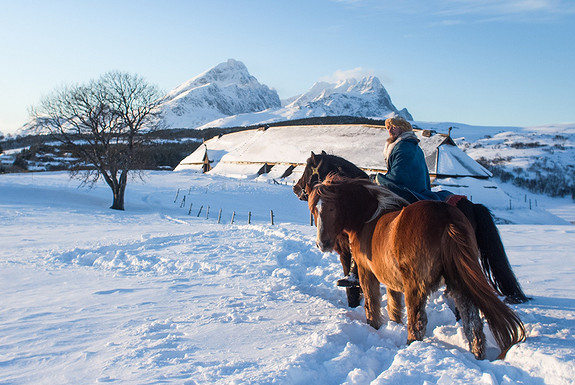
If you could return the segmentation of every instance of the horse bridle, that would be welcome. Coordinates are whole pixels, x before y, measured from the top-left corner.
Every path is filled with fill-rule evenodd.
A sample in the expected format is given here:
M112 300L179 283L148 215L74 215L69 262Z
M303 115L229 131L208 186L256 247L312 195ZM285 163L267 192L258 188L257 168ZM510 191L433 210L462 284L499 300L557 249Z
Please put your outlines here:
M305 187L309 185L312 189L315 184L321 183L321 177L319 171L319 169L322 164L323 160L321 160L317 166L313 167L311 167L311 174L309 177L308 183L301 189L301 196L307 201L309 197ZM312 184L312 180L314 176L317 176L317 182Z
M309 180L309 186L313 187L315 184L320 183L321 183L321 179L319 171L322 161L320 161L320 162L316 167L312 167L312 171ZM312 185L312 178L315 176L317 176L317 182Z

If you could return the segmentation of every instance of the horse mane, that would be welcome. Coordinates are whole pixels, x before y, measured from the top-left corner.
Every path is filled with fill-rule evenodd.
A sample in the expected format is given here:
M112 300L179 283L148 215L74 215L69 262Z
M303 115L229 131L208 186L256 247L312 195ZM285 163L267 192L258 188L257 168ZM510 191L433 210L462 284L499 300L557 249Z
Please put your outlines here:
M333 173L328 175L324 181L320 184L316 185L311 194L309 202L310 208L316 207L317 203L321 199L327 202L335 202L347 196L352 197L358 201L366 200L370 198L376 200L377 204L376 210L368 221L376 218L384 212L398 210L410 204L406 200L382 186L377 185L366 179L348 178Z
M378 217L383 213L389 211L396 211L410 204L409 202L385 187L374 184L370 182L365 184L365 188L373 194L377 198L378 202L378 206L375 213L373 215L370 220L374 219Z
M316 161L319 157L321 163L322 159L326 165L330 168L332 172L338 172L344 176L352 178L363 178L367 179L368 175L361 169L351 162L339 156L325 153L324 151L320 154L315 154ZM311 164L312 159L311 156L308 160L308 164Z

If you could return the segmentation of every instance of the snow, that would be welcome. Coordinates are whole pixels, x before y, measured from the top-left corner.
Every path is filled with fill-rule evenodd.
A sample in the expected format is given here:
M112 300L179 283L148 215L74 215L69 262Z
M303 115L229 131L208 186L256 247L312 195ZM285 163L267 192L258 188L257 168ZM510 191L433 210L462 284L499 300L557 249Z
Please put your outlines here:
M233 164L261 164L265 162L286 164L304 164L312 151L319 154L323 151L340 156L365 169L383 171L387 169L382 154L389 134L382 126L355 124L334 125L274 126L264 130L254 129L232 133L210 139L201 147L180 162L176 170L191 169L200 170L207 149L212 168L219 174L228 175L222 169L222 164L226 164L226 170ZM431 173L455 176L492 176L489 172L455 146L448 144L440 146L447 139L444 135L423 136L422 131L416 131L420 145L425 154ZM438 156L437 151L438 145L441 149Z
M0 175L0 294L0 384L68 384L107 383L130 384L397 384L572 384L575 371L575 267L572 250L575 243L575 227L568 225L502 225L498 226L515 272L532 302L513 306L527 327L527 340L511 349L504 361L476 361L468 350L463 334L441 292L432 295L427 306L429 321L425 340L406 346L406 326L388 322L378 331L366 325L363 310L346 307L345 292L333 284L342 275L336 254L321 253L315 246L315 228L310 226L307 205L296 198L289 186L184 172L150 172L146 182L129 182L125 212L110 210L111 192L103 183L91 189L79 189L65 172ZM566 222L575 220L573 201L538 197L538 211L519 206L511 211L520 218L539 217L543 211L561 215ZM520 190L510 187L510 196L522 194ZM275 225L269 224L272 209ZM496 349L491 339L487 347ZM246 223L251 210L251 224Z
M229 134L208 140L203 148L200 148L182 161L177 169L185 169L186 163L201 164L204 154L204 147L208 149L209 158L214 161L212 167L220 167L219 162L230 163L249 163L266 161L276 163L304 163L312 150L319 154L323 150L329 153L338 154L355 163L361 162L367 167L385 169L381 153L388 134L383 129L359 125L334 125L332 126L305 126L271 127L264 131L260 130L248 130ZM361 154L354 145L362 148Z
M452 145L444 145L439 147L438 148L438 156L436 168L436 173L442 175L462 176L479 175L486 177L492 177L491 173L467 155L460 149L456 146Z

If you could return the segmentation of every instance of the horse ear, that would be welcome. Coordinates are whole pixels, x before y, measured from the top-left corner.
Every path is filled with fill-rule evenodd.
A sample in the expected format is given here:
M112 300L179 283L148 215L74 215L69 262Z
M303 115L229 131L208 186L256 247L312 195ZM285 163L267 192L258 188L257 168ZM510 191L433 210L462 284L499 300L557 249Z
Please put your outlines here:
M320 155L327 155L327 153L323 150L322 149L322 154Z

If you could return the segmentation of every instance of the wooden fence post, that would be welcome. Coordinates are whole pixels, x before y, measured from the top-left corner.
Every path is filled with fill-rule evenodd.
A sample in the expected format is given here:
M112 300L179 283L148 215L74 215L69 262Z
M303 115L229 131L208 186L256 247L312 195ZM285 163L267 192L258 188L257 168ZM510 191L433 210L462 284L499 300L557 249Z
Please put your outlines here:
M221 220L222 209L220 208L219 212L218 217L217 223L219 224Z
M273 210L270 210L271 225L273 226L274 224L274 217Z
M188 215L191 215L192 208L193 204L193 202L191 202L190 205L188 213Z
M197 217L199 217L202 211L203 207L203 204L200 208L199 213L198 211Z
M176 196L174 200L174 202L175 204L177 200L179 195L180 189L178 188Z
M248 224L251 224L251 211L249 211L248 214Z

